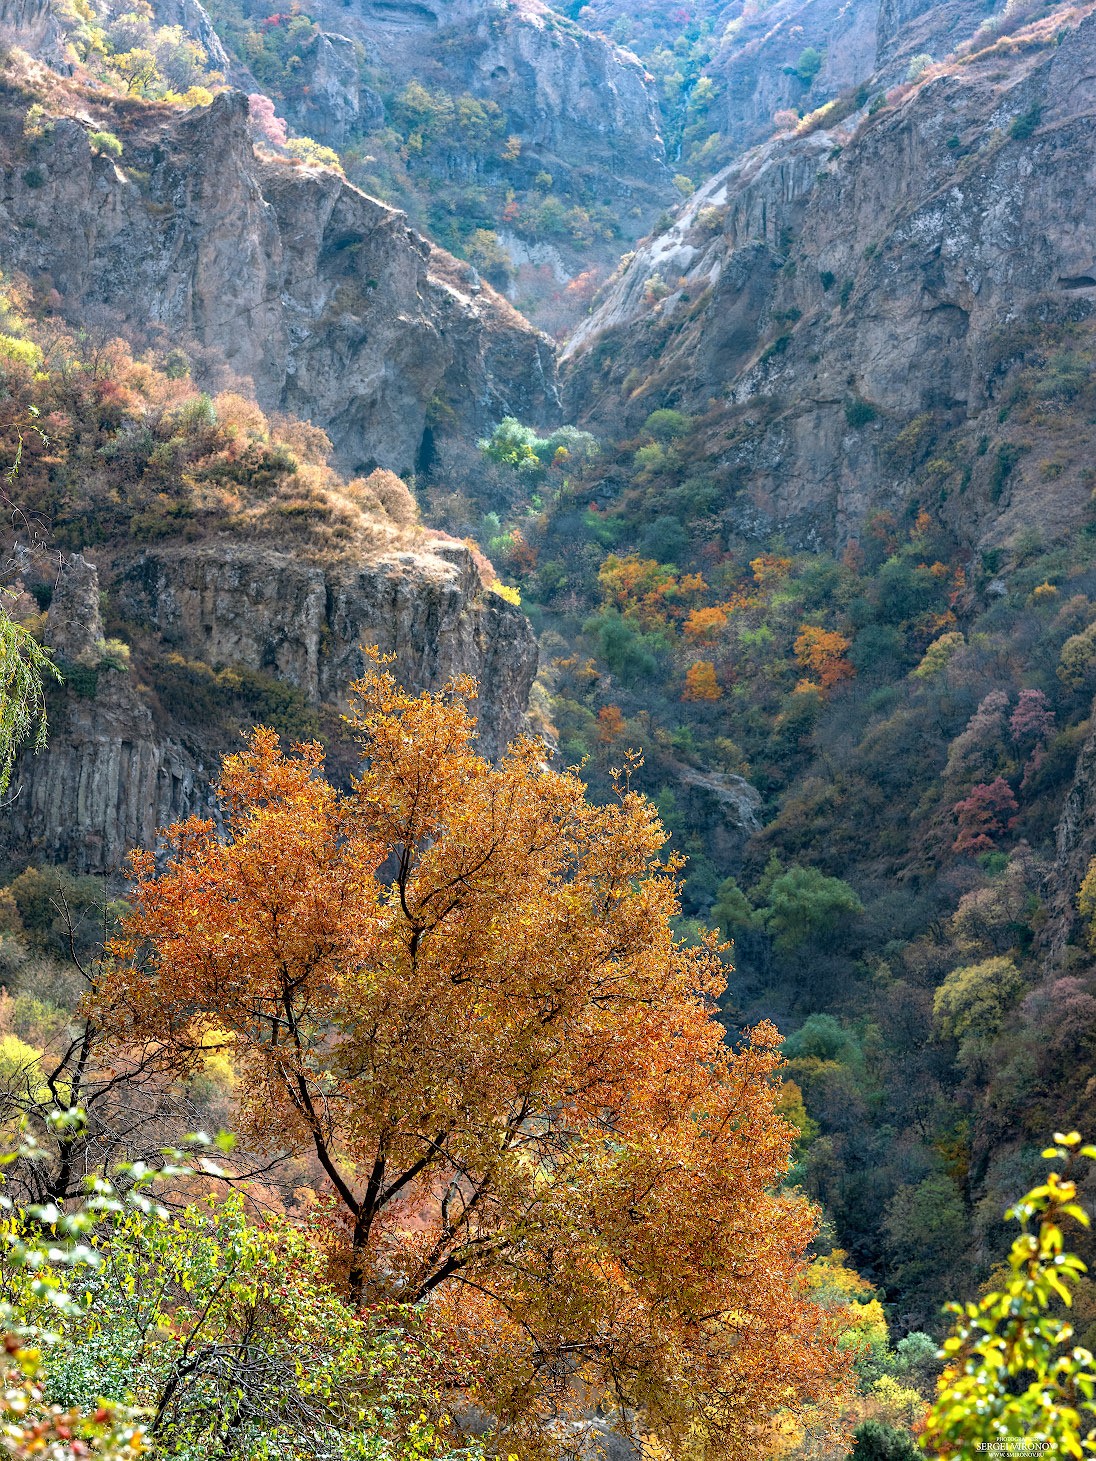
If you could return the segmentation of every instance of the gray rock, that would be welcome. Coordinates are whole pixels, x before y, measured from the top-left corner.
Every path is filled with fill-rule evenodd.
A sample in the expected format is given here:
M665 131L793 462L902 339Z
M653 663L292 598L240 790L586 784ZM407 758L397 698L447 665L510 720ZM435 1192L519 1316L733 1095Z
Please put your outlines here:
M1089 114L1096 103L1096 17L1086 16L1054 44L996 53L931 79L873 117L853 117L839 129L775 140L739 158L682 206L668 231L648 241L569 344L563 358L568 410L593 431L637 429L655 406L673 405L701 416L723 408L706 446L727 484L727 520L759 514L799 544L841 544L856 535L869 512L902 509L911 494L929 492L959 536L973 548L1008 542L1031 526L1049 540L1075 530L1087 507L1082 471L1061 475L1050 491L1026 440L1017 440L1012 472L993 480L995 455L975 446L1002 436L998 395L1028 336L1084 322L1096 313L1096 258L1092 228L1096 175ZM923 416L937 435L964 432L957 455L972 463L968 478L926 487L895 448L902 431ZM655 274L670 291L650 289ZM1012 134L1017 117L1034 120Z
M207 108L171 113L104 104L94 124L110 126L124 141L123 168L90 152L83 123L62 118L36 147L36 174L28 184L26 158L8 158L0 207L0 245L7 268L50 277L73 313L140 340L152 328L191 353L199 376L214 383L232 377L251 382L261 405L312 420L330 433L340 464L351 474L379 465L406 474L429 456L434 436L483 434L507 413L544 424L556 415L554 347L486 285L473 293L469 269L412 233L401 213L362 194L335 173L256 157L248 134L246 97L226 92ZM6 125L21 132L21 115L14 106Z
M116 564L111 584L114 608L133 623L143 641L214 665L256 668L296 686L313 702L346 707L350 683L364 671L362 644L395 653L394 673L412 689L439 689L452 675L469 674L479 680L478 737L482 752L496 758L525 727L528 699L537 664L536 640L521 610L482 588L470 554L462 544L426 539L415 549L362 562L320 565L283 552L227 542L151 550ZM81 871L119 874L131 848L154 845L157 829L186 816L213 813L212 785L223 749L197 729L168 720L136 676L99 661L102 636L96 569L74 554L63 573L49 614L50 642L65 659L93 669L92 683L73 684L52 709L48 749L19 759L13 783L13 800L0 831L0 853L12 858L65 862Z
M479 682L479 741L485 754L496 758L523 728L537 661L535 637L522 611L494 593L484 591L467 547L425 539L421 550L390 554L363 564L320 565L276 550L230 544L149 550L119 568L116 602L122 616L155 632L174 649L217 666L249 666L294 684L313 702L346 706L349 686L364 671L363 644L397 654L395 669L404 683L417 689L438 689L455 674L472 674Z
M45 639L48 646L60 660L83 664L97 663L104 636L101 612L99 582L97 568L76 552L62 561L48 613Z

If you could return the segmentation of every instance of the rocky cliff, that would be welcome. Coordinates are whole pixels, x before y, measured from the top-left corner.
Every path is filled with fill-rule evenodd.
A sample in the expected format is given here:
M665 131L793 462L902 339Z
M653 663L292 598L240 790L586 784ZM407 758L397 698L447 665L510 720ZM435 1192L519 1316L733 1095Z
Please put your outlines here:
M81 555L72 555L62 568L47 619L47 638L66 673L66 688L51 696L49 748L19 760L0 844L0 854L11 860L63 861L82 871L116 873L133 846L153 846L158 828L193 813L209 814L211 788L221 755L239 745L238 733L248 722L287 714L276 687L285 684L303 693L288 704L293 731L306 735L336 721L351 682L363 672L363 644L396 654L394 671L410 688L440 688L453 674L472 674L481 686L476 704L480 747L496 757L523 728L537 657L533 633L520 610L484 588L465 546L425 537L413 547L365 561L328 563L273 549L226 542L194 548L176 546L100 560L104 577ZM99 607L101 591L133 647L104 639ZM250 673L246 688L266 696L260 711L241 702L236 670ZM306 707L317 707L322 718L307 717Z
M536 645L525 615L497 594L484 590L467 547L426 537L420 545L366 562L322 563L272 549L227 544L150 550L117 565L115 604L122 619L151 631L174 651L220 666L248 666L301 689L310 704L345 706L348 686L364 672L363 644L397 655L397 670L404 683L417 688L438 688L456 674L471 674L480 682L480 743L486 754L496 758L524 727L528 697L536 667Z
M873 114L855 113L842 126L770 142L724 170L682 209L672 227L645 245L567 349L567 391L572 410L589 424L638 425L655 405L673 405L703 418L706 444L724 489L729 531L786 529L794 541L832 543L855 536L868 513L920 500L949 516L967 541L1005 543L1031 525L1050 535L1075 529L1087 502L1086 454L1073 425L1063 432L1053 409L1009 419L1018 371L1048 373L1024 394L1053 402L1056 352L1089 349L1096 290L1091 211L1093 164L1090 137L1096 98L1096 20L1087 9L1064 11L952 65L932 69Z
M600 36L592 35L537 0L509 0L489 7L473 0L371 0L347 7L339 0L314 0L308 10L333 46L357 45L365 71L379 76L394 91L414 78L430 83L443 79L446 89L489 100L503 109L509 134L519 139L527 168L547 171L561 178L574 172L592 180L599 196L651 205L666 200L670 178L664 160L656 100L638 60ZM307 125L338 145L348 136L345 107L336 104L328 120L312 103ZM344 90L350 83L350 68L343 64Z
M755 11L743 7L742 13L730 20L706 72L719 84L714 119L719 127L721 153L733 155L773 135L775 114L789 109L806 114L869 78L877 67L878 0L777 0L776 4ZM817 60L807 59L815 51Z
M261 404L312 420L329 432L341 465L353 472L379 465L406 473L428 454L435 435L475 436L507 413L544 421L556 411L552 346L471 271L416 237L400 213L366 196L328 169L297 166L255 154L248 132L246 99L230 92L191 112L51 90L51 113L36 136L24 136L27 90L12 82L0 94L3 199L0 203L0 258L5 269L51 280L73 318L99 321L140 340L154 331L191 353L197 372L221 379L226 372L251 383ZM89 142L89 133L115 133L123 147L120 163Z

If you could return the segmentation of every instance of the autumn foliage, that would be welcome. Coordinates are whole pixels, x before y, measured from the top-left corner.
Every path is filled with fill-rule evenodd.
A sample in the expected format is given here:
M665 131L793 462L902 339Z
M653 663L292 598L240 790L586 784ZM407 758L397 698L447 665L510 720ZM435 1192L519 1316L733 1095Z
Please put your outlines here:
M1018 805L1010 787L1002 777L996 777L992 782L975 785L968 796L957 802L953 810L959 828L953 850L962 853L975 853L992 850L998 840L1012 825Z
M850 644L848 638L840 633L804 623L797 636L794 647L795 654L798 661L824 692L829 690L844 680L852 678L855 672L853 666L845 656Z
M674 869L658 861L664 834L650 803L623 785L613 805L591 806L577 777L545 769L540 744L519 740L497 768L476 754L464 680L444 694L411 697L380 669L358 685L352 723L365 756L362 774L347 794L325 781L320 747L303 744L286 756L266 729L224 765L221 825L191 819L166 833L172 860L161 874L153 853L136 853L133 908L96 1013L118 1042L158 1041L178 1071L190 1071L219 1041L238 1070L244 1133L261 1148L312 1152L331 1184L337 1269L354 1303L425 1301L463 1356L449 1376L455 1404L474 1402L498 1418L503 1438L528 1458L553 1449L569 1415L601 1405L622 1433L654 1435L679 1455L760 1457L776 1415L813 1403L835 1407L844 1381L831 1317L810 1299L804 1254L816 1215L801 1196L779 1190L796 1133L776 1109L777 1032L763 1024L733 1053L713 1013L723 967L712 950L682 947L670 929L678 908Z

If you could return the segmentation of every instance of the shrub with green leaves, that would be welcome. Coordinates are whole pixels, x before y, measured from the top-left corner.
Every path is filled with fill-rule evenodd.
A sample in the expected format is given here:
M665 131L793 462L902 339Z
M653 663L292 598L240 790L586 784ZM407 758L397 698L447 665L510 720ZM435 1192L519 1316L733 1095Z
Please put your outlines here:
M1096 1454L1096 1361L1089 1350L1072 1345L1073 1327L1059 1310L1071 1306L1074 1289L1087 1270L1081 1259L1064 1248L1066 1225L1090 1226L1089 1212L1077 1201L1076 1168L1079 1158L1096 1159L1096 1147L1082 1144L1082 1136L1075 1132L1057 1135L1043 1157L1065 1164L1017 1202L1006 1215L1023 1227L1012 1247L1007 1281L975 1302L948 1305L956 1321L942 1348L947 1361L924 1432L923 1445L930 1455L952 1458L987 1452L1037 1454L1077 1457Z
M116 160L122 155L123 149L122 143L113 133L103 130L97 130L88 132L88 141L91 151L98 156L108 156Z
M426 1315L403 1307L354 1313L336 1296L326 1271L326 1250L306 1223L251 1218L242 1192L205 1196L172 1215L155 1197L155 1186L231 1177L214 1156L201 1155L209 1140L193 1137L191 1154L169 1150L159 1170L142 1163L121 1165L115 1181L91 1180L88 1197L68 1212L48 1203L21 1210L0 1195L0 1314L7 1359L0 1358L0 1434L5 1455L62 1461L91 1454L116 1461L148 1452L173 1461L275 1461L426 1461L433 1457L482 1461L478 1443L452 1450L434 1379ZM49 1123L58 1133L78 1133L84 1118L76 1110L52 1112ZM30 1141L0 1157L0 1167L37 1158L39 1150Z
M49 655L23 626L11 619L0 600L0 795L8 788L16 755L23 744L29 742L37 751L45 744L47 728L43 695L43 680L47 675L59 680L60 676Z

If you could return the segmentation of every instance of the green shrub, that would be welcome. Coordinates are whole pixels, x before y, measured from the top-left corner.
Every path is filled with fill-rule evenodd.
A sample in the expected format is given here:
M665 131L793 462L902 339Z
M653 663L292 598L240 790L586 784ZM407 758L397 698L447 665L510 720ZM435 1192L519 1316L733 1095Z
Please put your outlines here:
M824 53L812 46L807 46L801 52L797 61L792 69L794 73L805 85L810 86L822 68L824 61Z
M1026 111L1013 119L1009 129L1009 136L1016 140L1026 140L1031 137L1039 125L1041 118L1042 107L1036 103Z
M652 412L644 423L643 430L654 437L658 441L666 443L687 435L692 428L693 419L683 412L666 407Z
M859 397L851 397L845 401L844 408L845 418L850 428L859 429L876 419L878 414L877 409L873 404Z
M122 143L112 132L102 130L88 132L88 143L93 154L97 156L108 156L116 160L122 155L123 149Z
M917 1461L922 1455L910 1434L881 1421L870 1420L861 1424L854 1433L853 1445L849 1455L849 1461Z
M1023 448L1013 443L1001 443L998 447L997 453L991 470L989 488L991 501L996 504L1003 494L1004 488L1023 452Z

